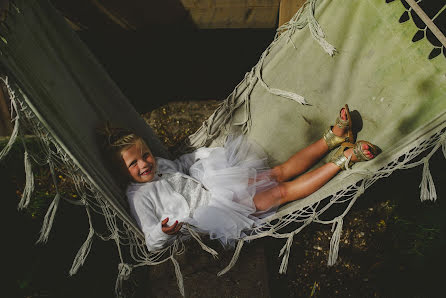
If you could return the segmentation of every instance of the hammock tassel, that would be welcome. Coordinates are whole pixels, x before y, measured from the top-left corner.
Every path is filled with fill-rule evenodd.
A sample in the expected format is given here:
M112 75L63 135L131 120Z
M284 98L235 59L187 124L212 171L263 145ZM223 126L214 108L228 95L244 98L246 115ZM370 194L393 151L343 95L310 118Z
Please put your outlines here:
M94 234L94 231L91 218L90 212L88 207L86 205L86 210L90 228L89 229L89 233L86 240L85 241L79 250L76 256L73 261L72 267L71 267L69 272L70 276L71 276L77 273L78 269L83 265L90 251Z
M180 293L184 298L185 294L183 278L178 261L172 255L170 258L175 268L175 272Z
M14 127L10 138L7 144L0 152L0 161L4 160L3 159L9 152L16 140L18 136L19 130L19 119L20 119L18 111L17 103L15 95L15 92L11 89L7 75L6 77L0 77L0 79L4 84L7 90L8 95L11 102L11 116L12 121L15 121ZM16 115L14 119L13 117L13 113L14 109ZM25 150L26 152L26 148L25 146Z
M119 263L118 266L118 274L115 286L115 293L118 298L125 297L125 295L123 291L123 282L124 280L128 280L132 271L133 267L131 265L124 263Z
M226 268L225 268L219 272L218 272L217 276L220 276L226 273L234 266L238 259L239 255L244 243L244 240L242 239L241 238L238 242L237 246L234 253L231 261Z
M34 176L32 170L32 166L29 154L25 146L24 160L24 164L26 181L22 196L20 201L18 205L18 209L22 209L27 207L29 204L33 190L34 190Z
M420 197L421 201L431 200L432 201L436 201L437 197L437 195L435 185L431 174L429 168L429 162L427 158L424 162L423 169L422 180L419 187L421 188Z
M286 243L281 250L279 254L279 257L283 255L282 262L279 271L280 274L285 274L287 270L288 262L289 257L292 244L293 243L294 233L291 233L291 234L288 238Z
M13 131L9 140L5 147L1 150L0 155L0 163L4 158L9 152L16 140L18 135L19 129L19 117L17 116L15 120Z
M256 72L257 78L258 78L260 83L269 93L285 98L293 100L303 105L310 105L303 96L300 95L296 93L279 89L275 88L270 88L263 80L260 74L260 70ZM247 104L249 104L249 101L247 101Z
M291 92L274 88L269 88L268 86L267 90L271 93L275 95L290 99L295 101L303 105L309 105L309 104L305 99L304 97L298 94Z
M332 227L332 231L334 230L330 243L330 248L328 260L328 266L332 266L335 264L338 257L339 246L343 223L343 218L341 217L334 222Z
M263 87L270 93L274 95L293 100L303 105L309 105L309 104L304 97L296 93L279 89L269 87L267 83L263 80L261 72L262 71L261 69L263 64L263 60L265 59L267 52L264 52L261 57L259 64L254 70L255 70L255 76ZM245 99L246 104L249 104L249 100ZM255 85L251 84L251 91L254 86ZM249 94L246 95L249 96Z
M190 234L199 244L203 250L209 253L213 256L214 260L216 258L218 258L218 253L213 249L204 244L201 239L198 233L189 226L191 225L188 225L186 226Z
M58 205L60 201L60 195L58 192L50 205L44 218L44 219L40 233L40 236L36 243L46 243L48 239L53 223L56 211L57 211Z
M93 236L94 236L94 231L91 227L88 235L87 238L79 250L74 260L69 272L70 276L71 276L77 273L78 269L84 264L85 260L88 255L91 248Z
M317 0L311 0L311 2L308 14L308 25L312 36L320 45L330 56L334 56L337 51L335 47L326 41L324 32L323 31L320 25L317 21L314 15Z

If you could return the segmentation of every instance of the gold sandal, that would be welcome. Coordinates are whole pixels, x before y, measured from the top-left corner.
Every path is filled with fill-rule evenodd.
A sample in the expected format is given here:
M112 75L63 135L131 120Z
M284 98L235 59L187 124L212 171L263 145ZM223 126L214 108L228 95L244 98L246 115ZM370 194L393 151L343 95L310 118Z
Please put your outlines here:
M332 162L342 170L346 169L345 165L346 165L348 158L344 155L344 151L355 146L356 145L348 142L343 142L340 146L333 154L328 162ZM353 163L351 160L348 165L349 168Z
M347 103L344 108L346 113L347 118L348 119L344 120L339 115L336 120L335 125L342 129L348 129L346 137L342 137L335 135L332 131L332 127L328 128L326 132L324 133L323 137L329 149L330 150L335 148L341 144L345 142L349 142L351 143L355 142L352 130L352 122L349 109Z
M381 152L379 148L375 145L367 141L361 140L356 142L354 149L353 147L353 152L358 160L358 162L364 161L368 161L374 158ZM371 159L364 154L362 146L363 144L367 144L369 148L368 149L373 156Z
M330 161L342 169L340 170L346 170L346 164L349 158L344 155L344 151L350 148L353 148L353 154L356 156L357 160L356 162L350 160L347 167L351 167L354 163L363 161L368 161L376 157L380 152L379 148L375 145L371 144L372 143L366 141L360 140L354 144L347 142L342 143L341 145L334 153L331 157L329 163ZM362 147L364 143L368 145L369 149L368 150L372 153L373 157L371 158L367 157L364 153Z

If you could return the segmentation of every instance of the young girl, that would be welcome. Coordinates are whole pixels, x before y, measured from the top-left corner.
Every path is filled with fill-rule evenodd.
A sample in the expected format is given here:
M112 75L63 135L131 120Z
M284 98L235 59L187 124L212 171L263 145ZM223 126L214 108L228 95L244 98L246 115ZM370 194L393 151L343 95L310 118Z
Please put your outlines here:
M116 154L117 161L122 168L128 179L127 195L131 212L145 235L148 250L157 250L176 237L185 222L192 224L198 231L209 233L212 239L219 239L224 245L244 235L243 231L256 225L261 218L272 213L282 204L306 197L320 188L348 164L373 159L378 153L378 148L364 140L354 143L350 113L347 105L342 108L334 126L326 131L321 139L296 153L288 160L272 169L268 168L266 155L260 147L250 142L243 136L229 136L223 147L209 148L203 147L190 154L186 154L173 161L154 157L149 148L141 138L131 132L120 129L109 129L109 145ZM305 171L334 147L338 149L329 162L318 168L294 178Z

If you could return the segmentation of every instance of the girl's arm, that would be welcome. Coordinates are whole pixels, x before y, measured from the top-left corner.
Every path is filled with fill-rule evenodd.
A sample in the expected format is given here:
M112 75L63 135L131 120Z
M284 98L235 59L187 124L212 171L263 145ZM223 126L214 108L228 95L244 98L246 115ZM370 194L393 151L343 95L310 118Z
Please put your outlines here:
M143 226L143 231L145 236L146 244L149 250L149 251L153 251L161 249L165 246L166 242L167 242L173 238L174 238L174 234L168 234L163 232L163 225L161 221L157 221L156 224L147 224L144 228Z
M151 251L162 249L164 247L165 243L174 238L174 234L171 235L163 232L163 224L160 219L156 216L155 209L151 202L143 198L136 196L132 198L130 206L131 208L131 212L141 228L145 236L145 241L148 249Z

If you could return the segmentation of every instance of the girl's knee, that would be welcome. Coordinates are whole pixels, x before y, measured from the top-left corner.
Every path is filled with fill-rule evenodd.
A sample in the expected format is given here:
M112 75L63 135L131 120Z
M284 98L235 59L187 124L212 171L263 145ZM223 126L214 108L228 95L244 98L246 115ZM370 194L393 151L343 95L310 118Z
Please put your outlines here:
M274 178L278 183L283 182L283 170L281 166L282 165L278 165L278 166L273 167L271 171L273 179Z

